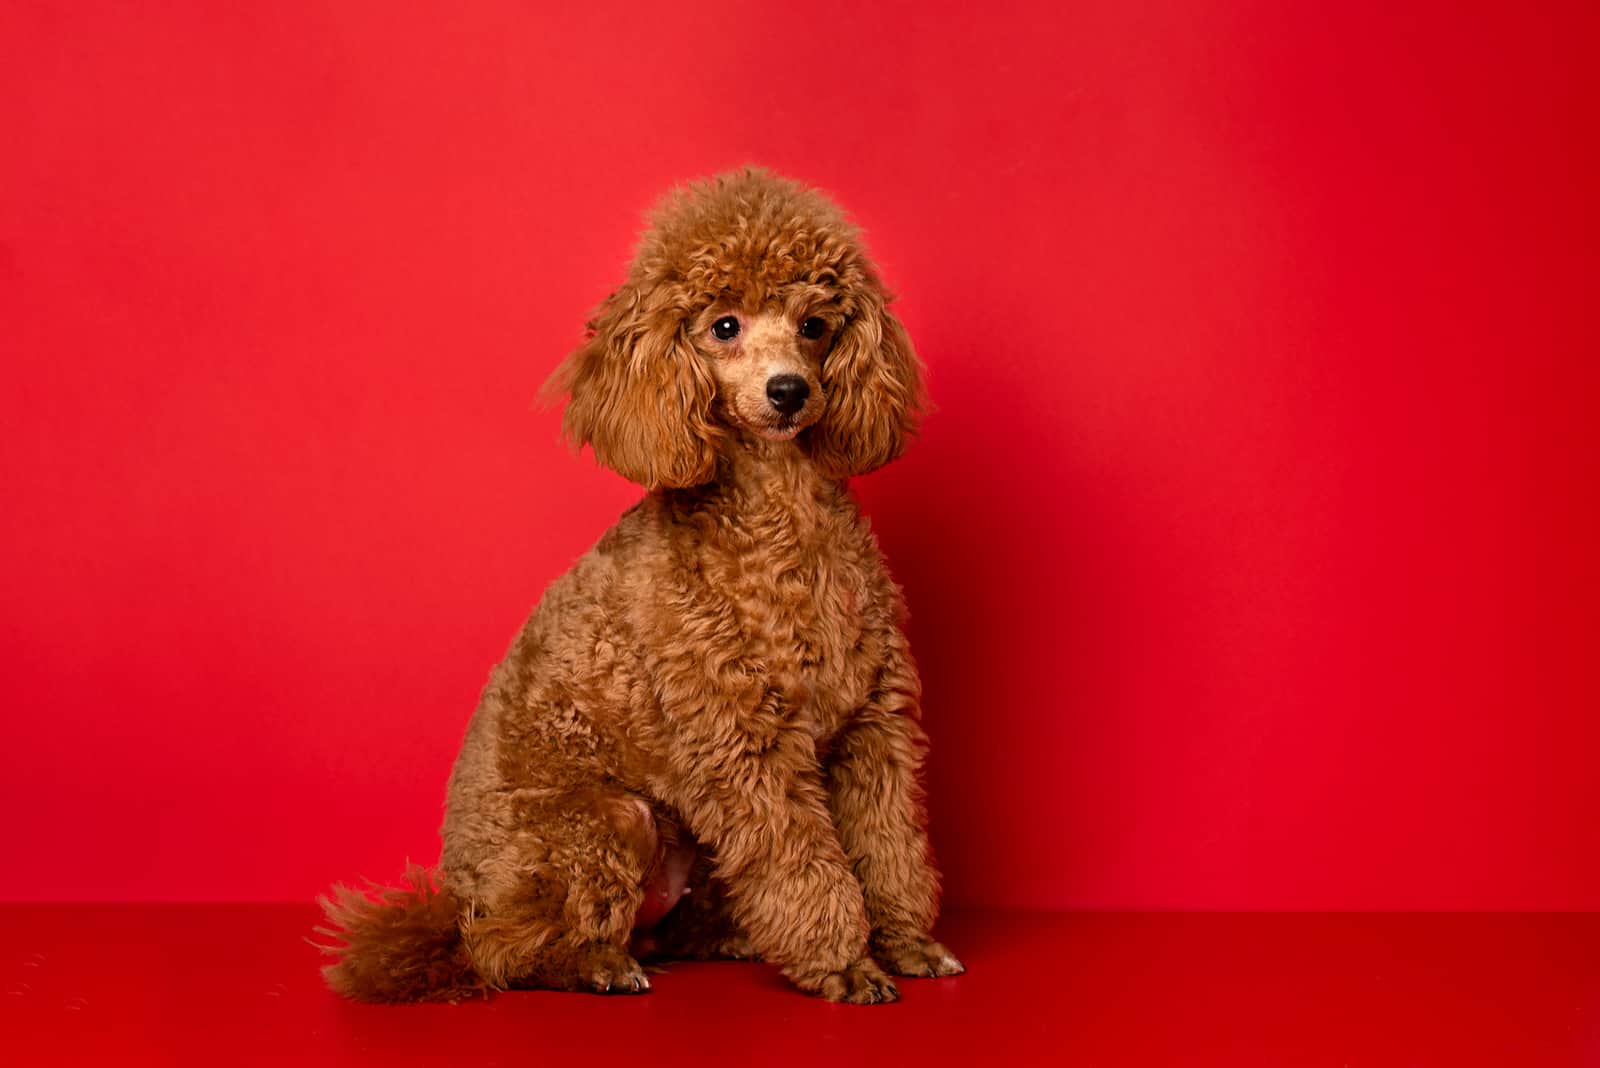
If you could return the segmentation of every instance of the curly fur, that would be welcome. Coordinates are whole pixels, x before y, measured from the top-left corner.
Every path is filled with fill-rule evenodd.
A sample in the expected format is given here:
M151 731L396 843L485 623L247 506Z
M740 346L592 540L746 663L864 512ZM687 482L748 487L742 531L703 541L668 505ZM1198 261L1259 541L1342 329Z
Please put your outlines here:
M329 983L338 993L367 1000L392 1001L411 1000L419 990L438 1000L456 1000L482 991L485 985L465 952L458 924L459 906L452 897L439 891L427 871L413 864L406 869L404 888L380 888L375 898L342 886L318 900L332 926L316 928L318 934L345 940L343 947L321 947L344 956L339 966L325 970Z
M421 872L374 899L343 888L325 905L339 960L326 970L332 988L357 999L401 1001L524 986L630 992L649 988L633 953L667 957L763 957L805 990L861 1004L895 999L894 975L954 975L962 965L929 935L939 899L918 777L927 742L918 724L920 684L902 629L904 604L844 480L893 460L904 450L923 404L918 360L850 223L820 194L754 169L687 186L659 207L623 283L592 317L585 343L556 370L549 388L569 395L564 432L606 465L650 490L544 597L489 678L450 779L438 892ZM765 400L777 373L806 383L804 406L787 413ZM743 325L738 339L722 341L709 326L731 316Z

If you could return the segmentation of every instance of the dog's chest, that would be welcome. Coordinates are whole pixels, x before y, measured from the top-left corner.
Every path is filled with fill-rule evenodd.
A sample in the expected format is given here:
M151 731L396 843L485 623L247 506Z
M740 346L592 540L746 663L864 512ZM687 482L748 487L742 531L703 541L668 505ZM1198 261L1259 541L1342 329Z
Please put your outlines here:
M864 701L876 666L863 650L865 633L864 610L873 588L875 557L857 548L854 529L829 530L817 543L792 542L764 560L745 558L723 588L730 594L740 627L744 656L749 667L763 677L785 720L801 724L821 742L831 737Z

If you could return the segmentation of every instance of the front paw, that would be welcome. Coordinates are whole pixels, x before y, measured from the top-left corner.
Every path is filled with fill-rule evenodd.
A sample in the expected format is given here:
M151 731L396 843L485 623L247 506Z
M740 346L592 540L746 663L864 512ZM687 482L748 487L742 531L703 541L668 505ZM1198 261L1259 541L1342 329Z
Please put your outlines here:
M894 1002L899 999L899 992L894 983L871 958L864 957L841 970L824 975L814 990L829 1001L856 1004L874 1004Z
M925 938L913 938L873 944L872 955L886 970L895 975L913 977L943 977L961 974L967 969L943 944Z

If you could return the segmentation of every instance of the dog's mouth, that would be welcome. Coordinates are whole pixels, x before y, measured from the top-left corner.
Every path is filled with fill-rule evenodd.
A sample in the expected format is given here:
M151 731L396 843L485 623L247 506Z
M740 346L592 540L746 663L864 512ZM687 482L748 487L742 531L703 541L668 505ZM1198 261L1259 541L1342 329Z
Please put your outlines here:
M750 428L754 434L764 440L771 442L785 442L791 440L799 433L802 428L797 421L791 418L786 418L778 421L774 426L757 426Z
M754 436L764 441L775 443L792 441L803 431L815 423L821 415L821 404L807 404L798 411L787 414L774 411L770 408L756 413L751 417L737 412L737 423Z
M763 393L759 398L745 395L731 396L721 402L721 415L726 422L760 440L772 443L792 442L800 433L817 422L822 415L823 405L820 391L815 391L808 402L797 410L785 413L774 408Z

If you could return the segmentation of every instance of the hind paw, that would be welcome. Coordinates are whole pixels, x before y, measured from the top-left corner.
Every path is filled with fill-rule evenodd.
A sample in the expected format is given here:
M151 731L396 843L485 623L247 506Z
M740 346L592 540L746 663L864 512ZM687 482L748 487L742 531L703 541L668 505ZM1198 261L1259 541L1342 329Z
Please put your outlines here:
M577 983L579 989L605 994L639 994L650 990L650 983L638 963L627 953L613 946L596 946L578 962Z

